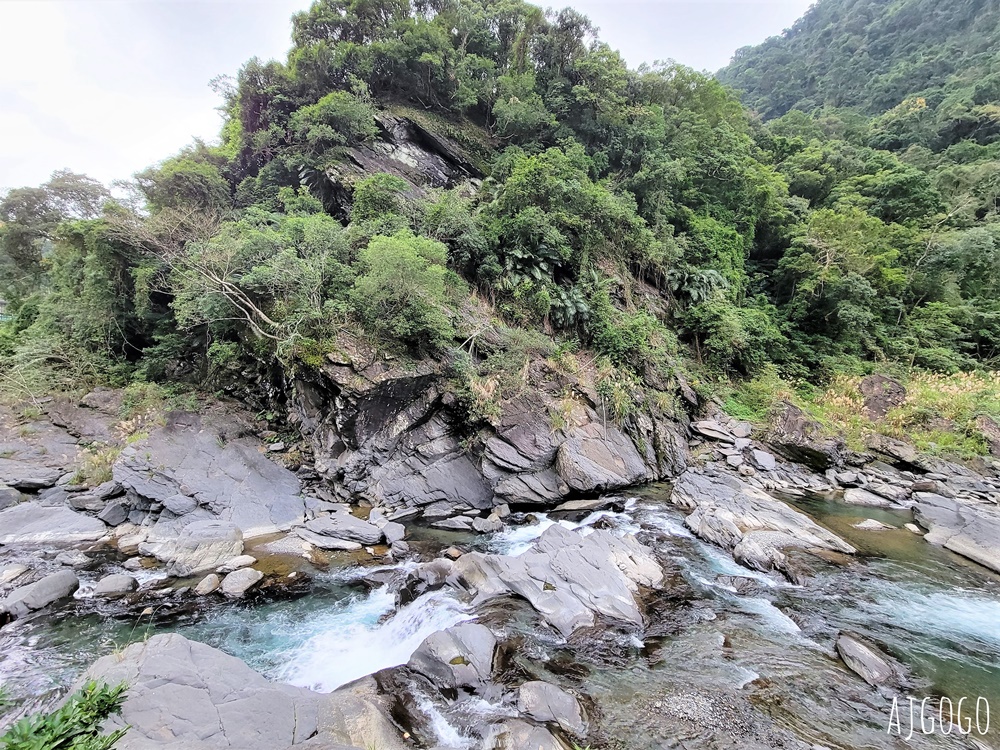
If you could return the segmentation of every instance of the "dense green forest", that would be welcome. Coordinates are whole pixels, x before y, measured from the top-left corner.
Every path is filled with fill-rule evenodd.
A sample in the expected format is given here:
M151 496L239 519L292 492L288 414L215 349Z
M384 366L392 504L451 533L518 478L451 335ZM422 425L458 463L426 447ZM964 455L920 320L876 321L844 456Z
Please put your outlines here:
M510 365L470 361L464 350L486 320L504 335L509 350L569 351L584 346L598 356L609 383L645 382L664 392L679 373L699 383L777 374L818 383L838 373L915 368L944 372L994 367L1000 357L1000 177L990 116L1000 92L988 87L996 4L966 2L939 7L924 0L822 0L787 36L741 52L721 80L745 90L749 105L771 119L764 124L720 81L673 63L630 70L580 13L544 11L519 0L320 0L294 18L293 44L286 61L249 61L234 79L217 79L227 115L218 146L197 143L119 186L114 196L86 177L62 171L41 187L12 190L0 203L0 274L14 316L0 339L4 388L31 393L84 380L203 380L249 359L305 368L357 331L396 356L436 356L457 370ZM407 117L454 141L483 177L446 189L416 189L395 175L346 170L352 153L379 142L384 112Z

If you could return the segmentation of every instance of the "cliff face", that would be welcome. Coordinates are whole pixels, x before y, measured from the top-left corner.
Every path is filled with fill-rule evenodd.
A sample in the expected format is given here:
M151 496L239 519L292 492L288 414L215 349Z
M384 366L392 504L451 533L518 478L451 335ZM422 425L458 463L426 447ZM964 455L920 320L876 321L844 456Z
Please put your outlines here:
M317 473L332 483L343 500L359 496L376 505L396 510L420 508L431 516L447 516L506 503L551 504L568 497L593 495L641 483L677 476L685 468L683 424L654 408L617 422L609 418L599 396L584 380L557 372L543 361L529 361L521 394L503 403L498 417L471 429L440 363L422 361L409 368L378 361L365 366L333 353L313 377L293 380L289 418L310 441Z

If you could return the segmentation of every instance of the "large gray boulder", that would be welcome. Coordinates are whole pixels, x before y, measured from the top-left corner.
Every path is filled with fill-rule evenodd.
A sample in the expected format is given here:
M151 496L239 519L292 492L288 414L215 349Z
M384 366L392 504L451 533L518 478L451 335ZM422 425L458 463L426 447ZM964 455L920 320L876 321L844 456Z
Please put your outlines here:
M587 732L587 724L584 713L579 702L575 696L549 683L541 681L530 681L521 685L518 691L517 704L520 713L536 721L543 723L556 723L565 731L578 737L584 737Z
M938 545L1000 573L1000 510L991 503L973 504L931 493L918 492L913 495L917 502L913 509L914 517L918 524L929 532L923 538L933 544Z
M592 423L578 430L558 447L556 462L556 470L560 478L574 491L587 494L615 490L656 478L631 440L614 427L603 429L599 423Z
M4 620L2 615L7 615L13 620L24 616L30 612L40 609L61 599L71 596L79 586L79 581L76 575L70 570L61 570L43 578L36 582L15 590L0 602L0 621Z
M22 501L23 497L17 489L4 485L0 485L0 511L19 503Z
M306 525L307 530L321 536L368 545L378 544L383 540L384 536L383 530L377 526L356 517L346 512L338 512L311 520Z
M415 651L407 664L408 668L425 676L439 689L479 688L491 679L497 640L488 627L471 623L455 626L428 636Z
M674 504L689 512L684 523L699 537L731 551L736 560L752 568L763 571L776 570L791 575L785 551L795 548L834 551L853 555L854 547L778 499L725 473L710 474L687 471L675 484L671 498Z
M304 742L318 729L320 697L304 689L272 684L241 661L209 646L188 640L177 634L154 635L149 641L131 644L121 653L101 658L86 671L76 687L92 679L114 685L123 682L130 686L120 716L109 721L109 728L131 726L125 737L116 745L116 750L175 750L229 748L245 750L272 750Z
M55 486L64 473L58 468L49 467L31 462L4 458L0 458L0 483L22 490L34 491Z
M258 450L259 441L243 436L246 429L226 413L213 414L211 420L185 411L167 414L167 424L144 439L125 448L114 464L114 480L130 493L153 503L161 504L165 509L156 522L156 533L162 538L177 537L193 521L218 521L231 524L246 538L287 530L304 520L305 507L299 480L295 474L270 460Z
M36 502L30 501L17 504L0 512L0 544L9 545L66 545L96 541L105 535L108 530L103 522L95 518L76 512L65 506L46 506Z
M259 584L264 577L263 573L252 568L244 568L230 573L222 580L220 589L223 595L229 598L242 598L246 593Z
M326 695L287 685L271 683L240 660L208 646L171 633L128 646L123 652L98 659L79 680L75 690L90 680L115 684L125 682L129 687L120 717L113 717L106 728L131 727L116 746L116 750L293 750L348 750L356 748L378 748L382 750L407 750L409 746L388 716L388 709L372 678L365 678Z
M509 719L509 720L493 725L489 729L483 743L484 748L503 748L503 750L571 750L571 746L557 738L545 728L520 719Z
M877 648L862 641L859 637L841 633L837 639L836 646L837 653L848 667L873 687L884 685L898 684L902 676L900 670L890 658L880 652Z
M95 587L93 596L105 598L119 598L138 589L138 582L133 576L122 574L115 574L104 577L100 580Z
M174 575L185 577L213 570L242 553L244 547L242 531L233 523L214 520L193 520L187 523L157 524L147 538L138 545L139 552L145 555L152 556L167 564L167 571Z
M454 571L477 603L494 597L515 594L524 598L553 626L566 636L580 628L594 625L598 615L638 626L642 625L642 616L635 599L639 586L655 587L662 582L663 572L650 551L630 535L620 538L606 531L596 531L586 536L557 525L546 530L530 551L516 557L470 553L461 556L454 564Z

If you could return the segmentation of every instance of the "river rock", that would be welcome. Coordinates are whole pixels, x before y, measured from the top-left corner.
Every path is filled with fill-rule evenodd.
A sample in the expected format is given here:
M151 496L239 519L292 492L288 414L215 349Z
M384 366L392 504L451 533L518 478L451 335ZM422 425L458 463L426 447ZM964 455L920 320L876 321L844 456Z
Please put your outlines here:
M305 505L300 493L300 482L294 473L275 463L259 452L257 439L242 437L248 431L232 415L222 412L205 419L200 415L184 412L170 412L165 426L150 433L148 437L125 448L114 464L114 479L125 489L170 511L159 518L154 527L157 538L167 540L184 535L188 524L194 521L217 521L233 525L245 539L286 530L304 521Z
M481 534L496 533L503 530L503 523L498 516L492 514L486 518L474 518L472 525L473 530Z
M784 401L767 440L775 449L789 460L802 463L819 472L843 464L846 447L841 438L827 435L822 426L790 402Z
M569 746L556 738L547 729L519 719L511 719L491 726L483 742L483 747L490 748L502 748L506 750L569 750Z
M254 565L257 561L255 557L248 555L240 555L231 559L217 569L216 572L222 574L230 573L240 569Z
M45 506L36 502L28 501L0 511L0 544L11 545L37 545L41 544L66 545L95 541L107 534L107 527L98 519L78 513L65 506Z
M264 573L251 568L242 568L226 575L221 584L220 589L222 594L229 598L241 598L251 589L258 585L264 579Z
M871 507L890 507L895 504L888 499L865 489L857 488L849 488L844 490L843 499L845 503L852 505Z
M294 529L295 534L305 541L314 546L321 549L331 551L356 551L362 549L363 545L357 542L335 538L316 533L303 528Z
M206 596L214 592L220 587L222 580L218 574L213 573L204 577L195 587L194 592L197 596Z
M384 538L383 530L377 526L347 513L335 513L328 516L323 516L312 520L306 523L306 529L316 534L337 539L356 542L365 545L379 544Z
M785 553L788 549L813 549L852 554L856 551L852 546L786 504L728 474L701 474L689 470L676 482L671 498L673 503L690 512L684 523L698 536L731 551L736 560L752 568L763 571L776 570L792 575Z
M385 538L386 543L390 545L403 540L406 534L406 527L400 523L392 522L386 522L381 528Z
M849 668L867 682L874 687L898 683L901 676L900 672L885 655L881 654L875 647L867 644L857 637L841 632L836 643L836 649L841 658Z
M32 462L21 461L7 458L0 458L0 483L21 490L34 491L55 486L64 473L60 469L43 466Z
M97 584L94 590L94 596L106 598L119 598L138 589L138 581L132 576L121 574L114 574L102 578Z
M536 721L543 723L556 723L565 731L580 738L586 736L587 726L581 706L576 697L554 685L540 680L523 683L518 690L517 706L520 713Z
M10 583L29 571L27 566L19 564L11 564L0 567L0 587Z
M917 503L913 509L915 520L929 532L923 538L933 544L941 546L1000 573L1000 512L995 505L983 503L974 505L930 493L916 493Z
M874 373L860 380L859 388L864 399L864 411L867 417L874 421L883 419L890 410L903 404L906 400L907 392L904 386L895 379Z
M432 523L432 527L446 530L467 531L472 530L473 522L472 518L465 516L459 516Z
M147 539L139 544L139 550L143 555L152 556L167 564L168 572L179 577L185 577L216 569L225 562L241 554L243 550L243 538L240 529L231 523L209 520L198 520L179 527L172 527L163 538L159 525L155 526Z
M13 619L22 617L31 612L42 608L61 599L71 596L79 586L79 581L76 575L70 570L61 570L43 578L36 582L16 589L0 602L0 615L6 614Z
M597 614L635 625L642 625L642 617L635 598L639 585L654 587L662 582L663 572L650 550L642 545L631 534L620 538L606 531L596 531L586 536L555 524L543 533L530 551L515 557L474 552L465 554L454 563L455 572L477 602L514 593L526 599L545 620L567 636L579 628L594 625Z
M853 525L854 528L865 531L878 532L883 531L892 530L896 527L894 527L873 519L866 519Z
M407 664L408 668L425 676L439 689L477 688L490 681L492 673L497 640L488 627L474 623L455 626L428 636L415 651Z

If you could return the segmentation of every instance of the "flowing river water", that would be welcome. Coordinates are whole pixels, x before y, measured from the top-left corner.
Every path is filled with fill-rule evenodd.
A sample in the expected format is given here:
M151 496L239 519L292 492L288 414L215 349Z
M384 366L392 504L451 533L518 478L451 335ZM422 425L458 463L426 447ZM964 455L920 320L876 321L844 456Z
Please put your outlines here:
M605 741L630 750L672 747L703 748L783 747L790 737L826 748L978 747L954 734L915 735L908 743L909 709L902 704L901 738L891 731L892 694L875 692L843 666L832 649L838 633L846 630L872 639L909 668L912 683L904 695L969 701L973 718L978 697L993 707L992 725L978 746L1000 748L1000 578L899 528L909 518L892 512L853 507L818 497L793 500L798 507L860 549L860 558L844 566L823 563L802 587L741 567L726 553L693 537L683 526L683 515L667 503L669 488L654 486L629 496L623 513L601 511L574 522L538 514L538 523L515 527L489 538L411 528L416 543L435 547L460 542L498 553L520 555L553 522L586 531L596 524L634 534L656 550L668 573L668 586L650 609L650 626L645 633L609 630L593 640L567 643L539 625L526 607L506 607L498 628L516 636L515 662L535 676L579 689L596 700ZM154 616L126 621L72 604L48 615L16 622L0 631L0 681L24 710L61 692L95 658L155 632L175 631L233 654L271 678L327 692L367 674L403 663L427 635L467 619L495 617L496 613L473 612L447 589L427 593L397 611L385 581L390 569L352 565L313 573L309 595L265 603L209 606L163 622ZM472 748L472 725L504 715L504 706L480 699L449 708L417 695L438 746ZM867 533L852 526L864 518L877 518L897 530Z

